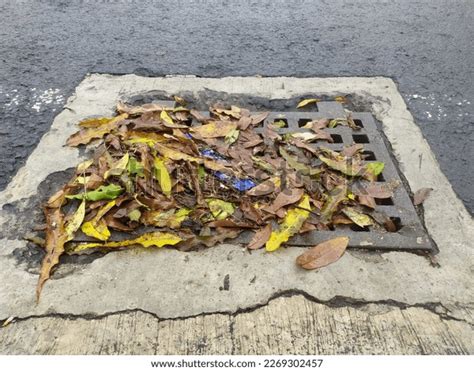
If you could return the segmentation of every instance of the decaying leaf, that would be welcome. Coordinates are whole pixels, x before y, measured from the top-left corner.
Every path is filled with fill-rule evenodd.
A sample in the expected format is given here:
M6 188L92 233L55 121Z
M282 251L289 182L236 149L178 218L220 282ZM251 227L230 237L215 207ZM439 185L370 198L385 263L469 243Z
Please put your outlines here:
M66 144L69 146L77 146L81 144L87 144L94 139L103 138L107 134L119 128L120 123L129 116L126 114L122 114L103 124L99 126L95 127L91 127L85 128L76 133L69 137Z
M45 246L46 254L42 261L39 278L36 290L36 296L38 302L44 284L49 278L52 270L59 262L59 257L64 253L64 246L68 238L64 225L64 216L59 208L50 208L46 207L44 210L47 225L46 234L46 242Z
M349 237L338 237L324 242L323 242L311 248L304 253L297 257L296 262L302 268L310 270L323 267L333 263L339 259L344 254L349 242Z
M198 134L203 138L211 138L226 137L229 133L237 128L237 123L233 122L221 121L215 121L208 124L192 128L191 131Z
M419 205L423 203L429 196L431 192L434 189L430 188L422 188L415 192L413 199L414 205Z
M254 235L247 248L251 250L259 249L265 245L270 237L272 232L272 228L271 224L267 224L266 226L257 231Z
M296 188L292 189L288 189L282 192L281 191L271 205L263 209L266 211L274 214L283 207L289 205L293 204L299 201L303 195L304 191L303 189Z
M188 216L192 210L187 208L182 208L178 210L172 209L165 211L146 211L143 213L142 220L145 225L153 225L159 227L167 227L171 228L176 229L180 228L182 223Z
M362 213L351 207L346 207L342 209L342 212L356 224L361 227L364 227L372 225L373 223L372 219L369 216Z
M104 173L104 179L106 179L111 176L118 176L122 174L122 173L127 167L129 160L129 155L127 152L124 156L115 163L114 163L112 167Z

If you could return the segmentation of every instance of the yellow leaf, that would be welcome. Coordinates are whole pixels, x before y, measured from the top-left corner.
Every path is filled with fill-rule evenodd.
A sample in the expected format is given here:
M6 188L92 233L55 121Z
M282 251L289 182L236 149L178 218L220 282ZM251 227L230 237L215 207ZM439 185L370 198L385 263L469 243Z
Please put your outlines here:
M90 128L95 128L103 125L108 123L114 119L113 117L97 117L93 118L86 119L78 123L79 127Z
M77 146L81 144L87 144L94 139L101 138L108 134L114 130L119 128L120 124L129 116L126 113L121 115L117 116L108 122L97 127L90 127L81 129L80 131L70 136L67 141L67 146Z
M152 147L158 142L162 142L167 140L166 139L163 135L151 132L139 131L128 131L127 134L127 140L124 142L127 144L144 143Z
M86 160L77 165L76 172L78 173L82 173L92 165L94 161L92 160Z
M162 191L166 196L170 196L171 194L172 187L172 183L169 172L168 171L165 165L163 160L157 157L155 157L154 161L155 173L155 177L158 181L162 190ZM161 111L164 112L166 111Z
M178 161L182 160L191 162L202 163L203 161L199 158L191 156L173 149L161 144L156 143L155 147L156 149L163 157L168 158L174 161Z
M100 209L97 214L93 219L89 221L84 223L81 228L82 232L88 236L98 239L102 241L105 241L109 239L111 234L105 222L102 218L113 206L115 206L116 201L112 200Z
M90 176L85 176L87 177L78 176L80 177L75 177L77 178L73 181L76 183L83 185L87 183L90 179Z
M237 128L237 123L228 121L219 121L215 122L212 122L208 124L195 127L191 128L191 131L198 133L201 137L206 138L211 138L224 137Z
M288 211L287 212L284 219L282 223L277 231L273 231L269 239L266 244L266 251L274 251L280 247L282 243L288 241L288 239L299 231L305 221L309 216L311 207L310 204L309 196L304 194L302 200L298 205L299 208L295 208Z
M76 211L73 215L69 222L67 224L65 228L65 231L68 237L67 240L68 241L72 240L74 237L74 233L78 230L82 223L84 219L85 215L85 200L83 200Z
M70 254L78 253L85 250L93 248L114 248L125 247L133 245L140 245L147 248L152 246L161 247L169 245L174 245L182 241L180 237L176 235L171 233L161 232L150 232L142 235L134 239L114 242L98 243L84 243L71 246L67 248L67 253Z
M112 167L104 173L104 179L106 179L110 176L117 176L121 174L126 169L129 159L129 155L127 152L122 158L112 165Z
M215 219L220 220L226 219L226 218L234 213L235 209L233 204L229 202L223 201L224 200L209 198L211 199L206 199L206 203L207 202L212 214Z
M161 119L167 123L171 125L175 124L174 123L172 119L168 113L166 112L168 111L163 110L162 112L161 110L160 119Z
M364 227L369 226L373 224L372 220L369 216L359 212L355 209L351 207L346 207L342 209L342 212L356 224L361 227Z
M171 209L166 211L146 211L143 213L142 222L146 225L153 225L159 227L167 227L176 229L180 228L181 224L187 217L191 212L193 210L186 208L182 208L177 211L175 209Z
M311 98L309 99L305 99L301 101L298 103L297 108L301 108L309 104L313 104L319 102L320 100L315 98Z
M82 232L88 236L95 238L99 240L105 241L109 239L111 234L104 220L101 219L95 223L90 222L90 221L83 224L81 228Z

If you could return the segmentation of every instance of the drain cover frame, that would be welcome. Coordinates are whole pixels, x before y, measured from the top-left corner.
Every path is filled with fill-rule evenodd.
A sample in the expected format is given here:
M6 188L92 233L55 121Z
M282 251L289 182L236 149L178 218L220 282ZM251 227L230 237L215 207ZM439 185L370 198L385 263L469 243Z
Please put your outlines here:
M312 231L293 236L285 245L290 246L313 246L321 242L340 236L349 236L349 248L400 250L424 250L433 251L434 247L427 233L409 196L406 187L384 141L381 131L370 112L352 112L352 118L360 129L356 131L347 126L339 125L334 128L325 129L333 138L336 143L329 143L325 142L324 146L333 150L341 150L346 146L361 142L364 146L364 152L371 154L371 159L366 161L384 161L385 167L377 182L398 181L399 185L395 190L390 204L385 200L379 200L382 204L378 204L376 210L383 211L389 218L396 218L396 223L402 227L395 232L355 230L349 226L339 225L334 230L326 231ZM308 121L325 118L329 119L344 118L348 115L341 103L337 102L324 101L316 103L316 110L286 111L271 111L262 125L256 128L256 132L262 133L265 126L274 121L284 119L286 123L286 127L277 129L279 134L311 131L301 127ZM227 241L231 243L245 244L249 243L253 235L252 231L244 231L237 238ZM175 103L171 101L160 101L159 104L168 105ZM195 126L201 124L193 118L191 125ZM209 112L201 111L203 115L209 116ZM262 113L253 111L251 115Z

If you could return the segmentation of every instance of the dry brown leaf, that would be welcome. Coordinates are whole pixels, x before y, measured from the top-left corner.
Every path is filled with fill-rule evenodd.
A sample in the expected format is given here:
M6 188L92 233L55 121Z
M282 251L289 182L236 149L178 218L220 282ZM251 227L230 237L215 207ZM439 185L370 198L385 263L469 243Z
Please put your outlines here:
M265 245L268 240L269 239L272 232L272 227L270 223L256 232L255 233L252 239L247 247L248 249L253 250L261 248Z
M349 237L339 237L323 242L311 248L304 253L297 257L296 262L302 268L310 270L323 267L335 262L343 255L348 245L349 241Z
M429 196L433 188L422 188L417 191L416 191L414 195L413 200L414 205L419 205L423 203Z
M269 113L270 112L264 112L251 116L251 123L254 127L255 126L259 124L265 120L268 117Z
M52 270L59 262L59 258L64 252L64 245L68 238L68 236L65 230L64 221L64 216L60 209L61 208L49 208L47 206L44 210L47 224L46 235L46 241L45 246L46 254L43 258L36 290L36 300L39 301L40 295L45 282L49 279Z
M296 188L292 189L287 189L282 192L280 192L276 198L270 206L264 208L262 209L268 212L274 214L280 209L285 206L293 204L299 201L304 193L304 190L300 188Z

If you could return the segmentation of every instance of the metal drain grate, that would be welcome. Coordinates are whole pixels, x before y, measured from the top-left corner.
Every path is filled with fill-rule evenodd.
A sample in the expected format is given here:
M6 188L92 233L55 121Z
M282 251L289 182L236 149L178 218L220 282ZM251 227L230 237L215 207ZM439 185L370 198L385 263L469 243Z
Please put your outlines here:
M339 225L334 230L324 231L313 231L294 236L285 244L296 246L313 246L320 242L339 236L348 236L350 240L349 247L371 249L424 250L433 250L433 246L420 220L390 155L375 121L370 113L353 112L352 117L354 121L361 129L356 131L346 126L339 125L334 128L324 129L333 136L334 143L323 142L325 147L338 151L355 143L363 143L367 161L383 161L385 165L383 172L378 178L377 182L398 181L400 185L394 191L392 199L376 200L378 210L390 217L399 230L392 232L370 229L370 227L363 229L354 225ZM346 117L346 113L340 103L334 102L318 102L316 111L301 111L271 112L265 121L265 125L277 120L282 120L286 122L285 127L277 130L281 134L295 132L304 132L310 129L301 128L309 121L322 118L333 119ZM253 236L253 232L245 231L231 242L238 243L248 243ZM122 232L115 231L110 239L118 241L128 237ZM164 106L174 106L175 101L155 101L154 103ZM75 242L92 240L80 232ZM260 133L265 129L261 123L255 130ZM143 227L142 233L154 229L150 227ZM201 124L193 118L192 127ZM209 117L211 113L202 111L202 115ZM252 115L260 112L251 112Z
M375 121L370 113L354 112L352 116L356 124L361 129L356 131L346 126L339 125L331 129L324 129L333 136L334 143L325 143L324 146L331 149L340 151L346 146L356 143L363 143L367 161L382 161L386 165L383 172L376 181L381 182L396 180L401 184L396 188L392 199L377 200L377 209L384 212L394 222L398 229L396 232L390 232L360 228L356 226L338 225L334 231L312 231L293 237L286 245L307 246L312 246L320 242L339 236L348 236L350 240L350 247L374 249L423 250L432 250L433 246L420 220L390 155ZM340 103L334 102L318 102L315 112L271 112L265 121L265 125L274 121L283 119L286 123L285 127L278 130L279 134L309 131L309 129L301 128L309 121L324 118L333 119L346 117L346 113ZM233 242L242 243L249 243L253 233L245 231ZM263 132L263 125L255 131ZM192 125L199 125L198 121L193 121ZM200 112L208 117L209 112ZM251 112L255 114L259 112Z

